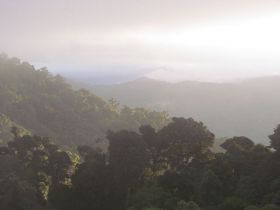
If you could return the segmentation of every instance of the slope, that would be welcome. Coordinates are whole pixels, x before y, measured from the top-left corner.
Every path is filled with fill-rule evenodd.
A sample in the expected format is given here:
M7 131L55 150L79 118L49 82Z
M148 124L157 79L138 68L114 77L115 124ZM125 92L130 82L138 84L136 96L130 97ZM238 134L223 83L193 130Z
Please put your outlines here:
M280 91L280 77L267 77L248 80L236 83L214 83L187 81L175 84L144 78L134 81L122 84L114 85L93 86L91 89L99 95L105 98L110 98L114 97L122 103L132 106L141 106L153 109L168 111L171 115L188 117L192 117L203 122L219 137L230 137L234 135L248 136L257 142L268 143L267 136L272 132L272 128L276 126L280 121L280 100L276 93Z
M156 128L160 128L168 122L168 115L164 112L159 112L151 111L141 108L132 109L128 107L121 107L114 101L107 102L95 95L84 89L75 90L59 75L55 76L51 75L46 68L36 70L33 66L26 62L22 62L17 58L10 58L5 55L0 55L0 112L6 115L13 121L21 125L35 134L52 137L60 144L71 146L75 146L79 144L87 144L92 145L96 144L96 139L103 137L108 129L117 130L124 128L135 130L142 124L150 124Z

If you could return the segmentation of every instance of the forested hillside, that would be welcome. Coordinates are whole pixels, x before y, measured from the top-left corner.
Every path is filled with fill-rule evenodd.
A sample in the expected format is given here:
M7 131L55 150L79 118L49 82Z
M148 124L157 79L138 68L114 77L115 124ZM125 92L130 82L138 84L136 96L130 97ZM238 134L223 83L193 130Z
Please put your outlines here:
M242 135L247 136L257 142L268 144L269 140L267 137L271 128L280 122L280 101L275 94L280 91L280 77L265 77L257 79L245 80L240 82L230 83L210 83L204 82L188 81L177 83L170 83L144 78L122 84L97 86L92 86L91 90L100 96L107 98L114 98L124 104L132 106L140 106L157 110L163 110L167 111L173 116L192 117L207 124L210 129L219 137L229 137L235 135Z
M139 108L122 107L115 99L106 101L84 89L74 90L60 75L54 76L45 69L36 69L28 63L2 55L0 59L0 187L0 209L7 210L155 210L280 210L280 125L273 131L273 126L268 133L270 141L268 146L257 144L249 138L239 135L229 138L220 138L216 140L213 132L202 123L190 118L169 118L166 112L157 112Z
M17 58L9 58L5 55L0 55L0 113L4 114L13 122L20 125L35 134L53 137L59 145L75 146L78 144L83 144L94 145L97 138L103 138L108 129L117 130L124 128L135 130L142 124L149 124L158 129L165 125L168 121L168 116L166 112L156 112L141 108L130 108L126 106L122 107L114 100L106 101L84 89L75 90L59 75L55 76L51 75L46 68L36 69L27 62L22 62Z
M214 140L214 134L208 130L204 124L197 122L192 119L174 118L170 124L157 131L150 126L141 126L138 132L124 130L108 133L107 137L109 144L108 151L105 153L87 146L78 146L77 154L69 151L63 150L53 143L48 138L19 134L17 128L12 129L14 139L5 146L0 147L0 209L7 210L151 210L280 210L280 125L276 128L273 134L269 136L271 140L270 147L256 144L251 140L245 137L234 137L226 140L222 145L226 153L213 153L210 149Z
M25 135L30 134L30 131L27 130L21 126L16 123L12 121L6 116L0 113L0 146L1 144L5 144L9 141L13 140L13 134L11 132L11 128L13 127L17 127L18 131L20 135Z

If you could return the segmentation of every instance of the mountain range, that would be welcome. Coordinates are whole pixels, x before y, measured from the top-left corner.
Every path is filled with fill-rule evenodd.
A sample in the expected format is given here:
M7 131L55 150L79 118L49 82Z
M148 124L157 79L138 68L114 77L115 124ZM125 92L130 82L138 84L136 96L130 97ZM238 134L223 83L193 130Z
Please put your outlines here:
M122 104L126 104L133 107L139 106L162 111L167 111L173 116L177 116L192 117L203 122L219 137L246 136L257 142L267 144L269 140L267 136L273 132L273 128L280 122L280 98L277 96L280 91L280 77L274 76L272 77L265 77L249 79L237 82L227 83L213 83L205 82L187 81L176 83L170 83L146 78L142 78L132 81L126 83L110 85L93 85L89 88L100 96L106 99L114 98Z

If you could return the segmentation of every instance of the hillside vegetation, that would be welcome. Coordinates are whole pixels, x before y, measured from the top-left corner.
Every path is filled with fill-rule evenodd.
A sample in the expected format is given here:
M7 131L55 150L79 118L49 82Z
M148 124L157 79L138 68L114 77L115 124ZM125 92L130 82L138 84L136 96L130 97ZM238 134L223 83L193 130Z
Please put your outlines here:
M139 108L121 107L116 100L111 99L107 102L84 89L75 90L59 75L53 76L45 68L36 70L33 66L18 59L1 55L0 60L0 197L0 209L7 210L155 210L280 210L280 125L268 132L270 141L267 146L259 144L244 136L234 135L230 138L216 138L213 132L203 123L190 118L176 117L169 119L166 112L157 112Z
M18 131L20 135L26 135L31 134L30 131L29 131L21 126L14 122L5 115L0 113L0 145L3 144L5 144L10 141L13 140L13 136L11 132L11 130L13 127L17 127Z
M166 112L156 112L141 108L120 107L116 101L112 100L108 102L84 89L75 90L59 75L54 76L50 74L46 68L36 69L27 62L22 62L17 58L9 58L5 55L0 55L0 113L4 114L12 121L31 131L34 134L53 137L60 145L74 146L78 144L85 144L92 145L96 144L96 139L103 138L108 129L117 130L124 128L128 128L135 131L140 125L149 124L158 129L165 125L168 121L168 116Z
M48 138L28 135L21 136L16 128L13 129L14 139L5 146L0 147L0 209L11 210L136 210L280 210L280 204L280 126L278 126L270 137L270 148L257 144L245 137L235 137L228 139L221 145L226 153L213 153L210 149L214 141L214 135L203 123L197 122L192 119L174 118L171 123L157 131L150 126L141 126L138 132L123 130L106 134L109 144L108 149L105 153L85 145L79 146L76 153L61 149Z

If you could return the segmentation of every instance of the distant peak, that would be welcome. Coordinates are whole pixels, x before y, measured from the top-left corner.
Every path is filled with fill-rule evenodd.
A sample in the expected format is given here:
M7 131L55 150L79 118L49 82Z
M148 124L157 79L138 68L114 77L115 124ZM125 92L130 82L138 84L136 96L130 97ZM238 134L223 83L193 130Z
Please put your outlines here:
M170 82L161 81L161 80L154 79L147 77L143 76L145 77L141 77L131 81L127 82L128 83L163 83L165 84Z

